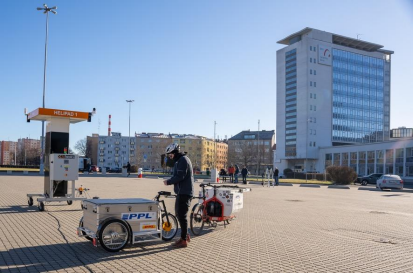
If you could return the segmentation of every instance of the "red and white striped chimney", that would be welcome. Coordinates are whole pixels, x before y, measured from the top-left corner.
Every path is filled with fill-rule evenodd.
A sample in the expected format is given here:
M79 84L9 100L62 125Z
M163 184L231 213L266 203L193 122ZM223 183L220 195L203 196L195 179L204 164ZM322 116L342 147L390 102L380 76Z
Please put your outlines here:
M111 134L111 115L109 115L108 130L108 136L112 135Z

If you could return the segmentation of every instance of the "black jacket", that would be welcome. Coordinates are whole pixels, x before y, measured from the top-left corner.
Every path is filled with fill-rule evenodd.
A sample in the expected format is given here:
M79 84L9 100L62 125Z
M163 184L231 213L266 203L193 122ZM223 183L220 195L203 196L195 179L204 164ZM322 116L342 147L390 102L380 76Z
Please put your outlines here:
M239 168L236 164L235 166L235 175L238 175L240 172Z
M247 168L243 168L241 171L241 173L244 177L245 176L248 174L248 169Z
M279 170L277 169L276 169L274 171L274 176L277 176L277 178L279 174Z
M194 181L192 165L190 159L186 156L182 154L175 154L177 159L174 166L173 174L172 178L167 180L167 185L174 185L174 190L175 194L183 194L193 196L194 190L194 184L193 186Z

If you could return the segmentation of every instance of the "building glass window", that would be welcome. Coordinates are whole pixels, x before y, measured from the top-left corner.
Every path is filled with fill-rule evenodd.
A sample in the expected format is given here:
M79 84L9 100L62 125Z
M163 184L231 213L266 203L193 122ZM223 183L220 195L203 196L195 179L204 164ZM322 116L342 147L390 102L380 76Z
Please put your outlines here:
M297 86L297 67L296 48L285 53L285 64L286 72L285 76L286 102L286 113L285 118L286 128L290 133L285 136L285 156L296 156L296 129L295 131L297 120L296 121L297 112L296 102L297 102L296 90Z
M364 143L379 142L386 139L385 130L389 126L389 122L386 118L390 115L385 115L387 107L390 107L390 100L385 101L384 90L384 60L337 49L333 49L333 59L332 63L333 73L333 124L332 137L333 141L355 143Z

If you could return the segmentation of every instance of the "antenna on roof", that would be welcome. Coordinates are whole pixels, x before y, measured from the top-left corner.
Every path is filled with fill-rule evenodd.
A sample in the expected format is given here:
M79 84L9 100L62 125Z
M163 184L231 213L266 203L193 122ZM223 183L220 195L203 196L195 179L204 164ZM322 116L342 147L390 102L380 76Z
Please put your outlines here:
M359 36L364 35L362 34L357 34L357 40L359 40Z

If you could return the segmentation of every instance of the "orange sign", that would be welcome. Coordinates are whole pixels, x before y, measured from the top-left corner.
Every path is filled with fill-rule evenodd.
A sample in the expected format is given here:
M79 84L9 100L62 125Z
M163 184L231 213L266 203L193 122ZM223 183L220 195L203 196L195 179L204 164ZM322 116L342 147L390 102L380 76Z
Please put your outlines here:
M155 229L156 227L156 225L142 225L142 229Z
M39 108L35 110L28 114L28 119L33 119L37 117L58 117L76 119L83 120L87 120L89 115L89 113L85 112L81 112L66 110L53 109L43 108Z

